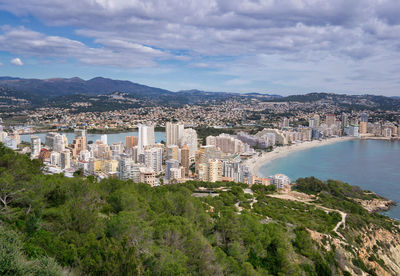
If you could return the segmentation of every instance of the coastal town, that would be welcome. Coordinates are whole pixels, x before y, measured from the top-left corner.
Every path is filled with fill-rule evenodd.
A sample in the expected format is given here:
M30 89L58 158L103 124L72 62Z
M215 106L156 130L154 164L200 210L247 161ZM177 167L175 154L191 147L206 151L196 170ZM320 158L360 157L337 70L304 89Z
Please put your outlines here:
M400 66L400 1L249 0L245 1L74 0L68 1L24 0L0 0L0 275L25 276L129 275L194 276L210 275L215 276L400 276L400 83L398 77Z
M32 126L13 126L0 129L0 141L10 148L30 155L31 159L40 159L45 165L45 174L63 173L70 178L75 174L92 175L98 179L112 177L146 183L152 186L167 184L181 183L191 180L210 182L237 182L250 184L275 185L277 189L290 189L291 181L289 177L278 172L268 177L259 172L260 167L270 161L287 155L292 152L352 139L399 139L400 135L398 127L394 122L377 122L369 119L369 113L363 112L355 116L343 113L339 116L332 114L311 114L307 116L308 125L300 124L298 119L283 117L280 122L269 127L260 128L256 133L249 133L244 129L240 129L233 133L227 125L218 128L219 135L209 135L202 139L198 135L193 121L167 122L158 120L143 122L136 125L130 124L130 128L138 128L136 133L128 135L120 134L121 141L109 142L107 134L99 135L99 139L92 141L87 138L87 132L91 126L75 120L63 122L75 128L73 138L68 139L62 129L39 134L25 134L35 132ZM21 136L31 135L29 140L21 141ZM165 132L156 132L155 128L165 129ZM218 118L219 114L212 114L208 116ZM206 122L210 125L217 122L212 120ZM160 111L161 117L166 115ZM61 121L51 121L57 124ZM80 119L87 120L88 116ZM159 134L156 140L155 133Z

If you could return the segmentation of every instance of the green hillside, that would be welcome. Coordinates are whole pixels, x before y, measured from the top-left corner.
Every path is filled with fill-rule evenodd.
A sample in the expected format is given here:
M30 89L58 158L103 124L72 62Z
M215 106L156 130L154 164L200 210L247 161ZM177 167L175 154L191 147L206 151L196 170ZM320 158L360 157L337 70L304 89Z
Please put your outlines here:
M378 275L383 271L394 275L397 269L390 261L389 252L400 252L400 237L398 224L389 218L368 212L352 198L365 199L378 198L337 181L326 183L310 178L300 180L297 189L311 194L312 200L305 202L282 199L273 188L256 185L250 188L246 184L193 182L152 188L148 185L115 179L108 179L97 182L91 177L67 178L61 175L42 175L40 162L16 153L0 145L0 275L231 275L348 275L363 271L371 275ZM361 255L367 243L363 242L363 234L376 238L374 247L368 248L368 254ZM196 197L199 186L206 187L217 196ZM335 232L334 227L341 222L343 212L346 216L346 226L342 225ZM388 233L383 241L378 239L379 235Z

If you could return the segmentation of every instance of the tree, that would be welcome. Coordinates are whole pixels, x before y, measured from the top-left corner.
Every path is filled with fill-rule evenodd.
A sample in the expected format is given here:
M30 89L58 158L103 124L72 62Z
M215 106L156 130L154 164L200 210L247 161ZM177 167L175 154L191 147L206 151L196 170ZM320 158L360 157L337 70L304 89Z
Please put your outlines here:
M13 176L12 175L8 173L4 173L0 178L0 201L3 205L3 209L8 209L8 207L9 203L17 198L22 192L26 190L23 186L21 182L15 180Z

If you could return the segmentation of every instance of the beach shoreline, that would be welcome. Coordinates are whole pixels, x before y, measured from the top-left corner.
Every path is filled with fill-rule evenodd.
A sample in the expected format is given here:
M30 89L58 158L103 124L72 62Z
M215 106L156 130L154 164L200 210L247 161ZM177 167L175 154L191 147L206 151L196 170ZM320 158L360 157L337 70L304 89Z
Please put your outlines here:
M332 144L335 143L351 140L359 140L359 137L337 137L321 140L316 140L304 142L286 146L276 147L273 151L269 152L264 152L260 155L253 156L253 157L245 161L244 164L248 166L250 171L252 175L256 176L260 176L258 170L259 172L260 167L276 159L284 157L291 153L299 151Z

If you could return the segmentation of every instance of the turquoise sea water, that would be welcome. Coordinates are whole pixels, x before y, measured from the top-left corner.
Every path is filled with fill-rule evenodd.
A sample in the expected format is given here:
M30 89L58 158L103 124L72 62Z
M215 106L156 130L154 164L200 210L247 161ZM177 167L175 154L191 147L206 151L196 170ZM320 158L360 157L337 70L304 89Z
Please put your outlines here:
M346 182L352 185L357 185L364 189L370 190L389 199L393 200L400 205L400 141L393 142L374 140L349 140L346 141L315 148L294 152L284 157L277 159L265 164L260 168L259 173L264 176L268 176L277 173L283 173L290 177L291 180L295 180L300 177L313 176L324 180L329 179L335 179ZM396 206L385 214L400 221L400 206Z
M135 132L128 132L111 134L107 134L107 142L110 146L112 143L119 142L123 142L125 145L125 137L128 136L138 136L138 131L133 131ZM166 141L166 139L165 132L155 132L154 134L156 143L163 141L161 140ZM95 142L96 140L100 140L101 134L88 134L87 137L87 141L91 141ZM73 143L72 142L74 138L74 133L65 133L69 143ZM30 143L30 139L31 135L21 135L21 141L28 142ZM41 133L37 134L34 134L40 137L42 144L43 142L44 144L45 140L46 133Z

